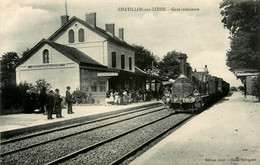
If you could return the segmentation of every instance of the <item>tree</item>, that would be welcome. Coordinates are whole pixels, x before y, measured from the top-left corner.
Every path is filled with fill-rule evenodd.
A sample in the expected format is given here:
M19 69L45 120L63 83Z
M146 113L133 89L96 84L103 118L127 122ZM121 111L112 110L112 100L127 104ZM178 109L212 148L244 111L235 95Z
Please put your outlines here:
M223 17L222 22L226 28L230 30L231 34L234 35L238 32L240 31L249 32L255 33L257 31L258 17L257 9L259 6L259 1L249 0L223 0L220 5L221 10L222 8L221 14Z
M154 54L150 51L146 49L142 46L138 45L133 45L133 46L135 49L135 65L139 68L143 70L153 69L152 66L157 67L158 65L159 58L157 56L153 55Z
M226 63L231 69L235 69L239 68L239 69L243 68L258 69L260 72L260 68L259 62L260 64L259 58L259 54L252 48L252 44L251 44L254 39L254 35L250 33L242 32L237 32L237 35L232 36L231 38L231 42L230 47L231 49L227 51L227 59Z
M24 51L23 52L21 55L23 57L29 53L30 49L27 47L28 48Z
M9 53L4 53L1 59L1 82L3 86L10 84L15 84L16 76L15 76L16 74L14 66L14 65L17 61L18 63L19 57L16 52L7 52Z
M259 44L260 44L259 40L260 36L259 17L259 9L260 5L259 1L247 0L223 0L220 5L221 10L221 14L223 17L222 22L226 28L230 31L231 37L230 36L231 44L230 49L227 53L227 65L231 70L238 69L246 68L257 69L260 71L260 64L259 66L260 61Z
M175 51L170 51L172 52L168 52L163 58L159 65L160 72L160 76L168 77L174 79L176 79L180 74L180 64L178 60L177 60L175 56L178 55L182 54L182 53Z
M39 108L38 99L39 101L39 95L42 88L44 87L48 90L52 89L51 88L51 84L47 82L43 79L38 79L40 80L36 80L36 85L26 82L22 82L17 85L13 84L9 84L1 88L0 111L1 109L0 114L7 114L11 112L9 110L13 109L18 110L17 113L19 110L23 110L23 112L32 112L36 109Z
M36 85L34 87L33 91L36 93L40 93L40 92L44 87L47 91L50 90L52 88L51 84L45 81L45 79L39 79L37 80L36 81Z

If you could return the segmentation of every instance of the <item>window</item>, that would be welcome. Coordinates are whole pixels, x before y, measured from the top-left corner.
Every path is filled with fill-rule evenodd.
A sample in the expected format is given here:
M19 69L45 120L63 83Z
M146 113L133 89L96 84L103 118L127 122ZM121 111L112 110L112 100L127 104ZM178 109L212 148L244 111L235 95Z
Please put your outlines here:
M129 57L129 70L132 70L132 59L133 58Z
M80 42L84 42L85 40L84 31L81 27L81 29L79 29L78 34L78 41Z
M69 43L74 43L75 42L74 35L74 31L73 30L69 30Z
M91 92L97 92L97 79L93 79L91 83Z
M116 52L112 52L112 67L115 68L116 66Z
M91 92L97 92L97 86L91 86Z
M49 63L49 52L46 48L43 52L43 63Z
M124 69L125 67L125 55L121 55L121 69Z

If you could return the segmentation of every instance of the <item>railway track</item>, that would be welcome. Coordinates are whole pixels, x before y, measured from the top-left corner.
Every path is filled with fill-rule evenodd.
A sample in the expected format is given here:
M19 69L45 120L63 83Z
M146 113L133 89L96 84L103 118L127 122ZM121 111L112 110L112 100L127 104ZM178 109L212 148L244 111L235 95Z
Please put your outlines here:
M83 154L87 151L88 153L98 148L106 145L117 140L135 132L144 128L150 127L150 125L156 125L159 121L170 120L167 118L175 116L179 119L178 115L171 114L167 111L161 106L154 106L140 109L134 111L108 117L79 124L80 125L71 127L61 128L61 130L49 132L47 133L34 136L30 135L25 138L23 137L19 138L22 140L13 140L3 144L9 145L21 143L25 140L30 141L41 136L45 136L50 134L59 132L61 136L46 140L27 146L14 149L1 153L1 164L45 164L43 163L52 164L56 164L72 160L76 157ZM77 129L82 126L91 125L95 125L90 128L79 130L69 134L63 135L67 129ZM121 159L117 161L123 161L123 155L120 155ZM113 161L109 161L109 163L105 163L105 165L117 160L113 159ZM162 135L156 134L157 138ZM25 156L27 160L23 160ZM145 144L141 145L145 147ZM13 158L16 159L9 160ZM181 116L181 120L183 120ZM43 157L44 159L40 158Z
M35 133L24 135L19 136L10 138L8 139L1 139L0 144L1 145L2 145L14 142L19 141L26 139L32 138L38 136L54 132L63 130L80 126L93 123L102 121L118 117L123 116L129 114L131 114L145 110L147 110L151 108L163 106L160 104L156 104L148 107L138 108L135 110L130 111L114 115L109 115L111 116L104 117L94 120L78 123L61 127L37 132Z
M107 126L121 122L135 118L152 113L163 110L164 108L160 106L154 106L147 108L143 108L129 112L128 112L121 114L110 116L103 118L86 122L78 124L68 126L47 131L21 137L14 139L3 141L1 144L2 151L5 151L5 144L9 144L13 142L17 149L15 149L1 153L0 156L1 157L17 152L41 145L58 140L64 139L79 134L90 131ZM64 135L61 131L81 126L83 126L104 121L111 119L122 117L123 115L124 117L125 118L110 122L108 122L104 123L91 128L86 129L78 130L75 132ZM51 139L41 141L37 143L34 144L33 145L30 138L33 138L51 133L53 133L54 132L61 132L60 135L62 135ZM30 144L24 147L17 147L17 143L14 142L19 142L28 139L31 141L29 141ZM154 108L154 111L149 109ZM7 148L13 148L9 146L8 146ZM126 116L130 114L130 117Z
M115 165L123 163L125 161L133 156L146 147L153 142L154 142L158 139L162 137L164 135L172 130L177 128L183 124L191 118L194 116L192 115L188 117L181 121L177 123L171 127L161 132L142 143L138 146L128 152L115 160L111 163L108 165Z
M89 157L85 155L82 154L89 152L96 149L96 148L100 147L99 150L103 150L103 146L114 141L119 139L145 127L147 127L151 126L151 125L166 119L170 119L168 118L172 116L175 114L169 114L169 115L148 123L132 129L123 133L110 138L95 144L86 147L62 157L47 163L45 165L66 164L73 164L78 158L74 158L77 157L77 156L82 158L79 158L80 159L84 158L82 159L86 160L82 162L76 162L77 165L77 163L91 164L93 163L88 162L86 157ZM98 164L107 164L114 165L122 163L124 161L135 154L135 153L139 151L145 147L149 144L157 139L172 129L176 128L177 127L192 117L192 115L188 115L187 117L178 122L172 126L158 133L147 140L146 140L136 147L132 149L128 152L121 154L119 153L117 157L119 157L114 160L115 161L109 162L111 159L110 160L97 163Z

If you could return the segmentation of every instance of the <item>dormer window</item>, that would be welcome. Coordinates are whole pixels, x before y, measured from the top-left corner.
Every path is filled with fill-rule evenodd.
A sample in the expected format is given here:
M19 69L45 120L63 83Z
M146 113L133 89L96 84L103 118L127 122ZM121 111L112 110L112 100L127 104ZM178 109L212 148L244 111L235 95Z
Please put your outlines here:
M85 33L84 35L84 29L80 28L78 32L78 41L80 42L84 42L85 40L85 35L84 37Z
M49 63L49 52L46 48L43 52L43 63Z
M68 33L69 37L69 43L74 43L75 41L74 34L74 30L70 29L72 30L69 30L69 35Z

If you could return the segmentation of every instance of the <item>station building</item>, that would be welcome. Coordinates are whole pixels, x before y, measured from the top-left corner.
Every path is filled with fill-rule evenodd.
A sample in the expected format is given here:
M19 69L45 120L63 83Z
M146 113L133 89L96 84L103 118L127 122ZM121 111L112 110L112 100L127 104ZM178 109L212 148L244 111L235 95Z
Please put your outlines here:
M254 69L251 69L245 68L243 69L234 69L234 73L237 78L240 79L244 86L245 90L244 92L245 98L248 101L252 101L257 100L256 98L252 96L253 90L253 80L257 78L260 74L258 70Z
M131 45L124 41L124 29L119 27L118 38L115 34L115 24L106 24L106 31L96 25L96 13L85 14L87 15L84 21L74 16L70 20L68 15L61 16L61 27L47 39L43 39L37 44L15 65L16 69L16 83L24 82L35 83L36 80L40 79L44 79L51 84L53 89L59 88L61 95L65 95L66 87L70 86L72 91L79 89L83 89L92 93L95 99L99 102L103 102L105 99L106 91L112 89L116 90L125 89L130 89L134 90L139 89L145 89L147 83L152 84L152 82L160 84L160 77L147 74L135 66L135 62L134 49Z

